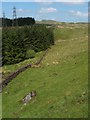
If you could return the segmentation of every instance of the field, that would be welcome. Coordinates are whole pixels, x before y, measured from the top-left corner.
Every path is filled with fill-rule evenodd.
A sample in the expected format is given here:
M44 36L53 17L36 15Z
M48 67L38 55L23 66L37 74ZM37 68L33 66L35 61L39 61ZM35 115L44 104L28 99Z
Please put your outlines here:
M65 25L61 27L57 26L54 30L55 45L52 46L49 50L47 54L42 62L38 68L30 68L25 71L19 75L11 82L9 84L3 91L3 106L2 110L3 114L3 118L87 118L88 116L88 29L86 24L74 24L72 25L70 24ZM3 71L7 74L30 62L34 62L38 60L42 55L44 51L37 54L36 58L21 62L21 63L13 65L9 65L3 66ZM35 89L37 93L36 97L31 100L27 105L23 105L20 101L26 94Z

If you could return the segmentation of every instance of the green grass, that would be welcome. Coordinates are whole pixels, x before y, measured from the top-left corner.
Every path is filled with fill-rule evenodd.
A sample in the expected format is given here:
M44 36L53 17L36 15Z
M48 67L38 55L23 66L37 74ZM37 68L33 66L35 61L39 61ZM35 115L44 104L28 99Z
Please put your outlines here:
M74 29L74 31L78 31L78 32L73 33L68 40L67 38L62 39L62 38L57 31L57 29L56 28L54 32L56 41L54 46L52 46L47 55L41 64L41 67L37 68L30 68L16 77L3 91L3 110L2 108L3 114L3 118L18 118L16 117L25 118L86 118L88 115L88 104L87 100L88 92L88 54L87 50L88 46L87 35L87 26L85 27L80 27L79 30ZM33 90L37 90L37 96L34 98L25 106L20 102L19 101L29 92ZM12 69L13 66L10 68L6 66L7 68ZM66 28L64 28L64 31L66 31ZM80 28L82 32L79 32ZM57 36L56 34L58 34L58 38ZM69 32L68 37L70 34ZM8 92L8 94L5 93Z
M54 37L57 41L57 39L63 39L61 40L66 39L66 40L69 39L74 38L72 39L79 37L84 37L82 36L87 35L88 29L86 26L81 26L77 25L80 27L76 27L76 25L72 26L61 26L64 28L56 28L54 31ZM82 31L82 32L81 33L81 31Z
M2 93L0 93L0 120L2 117Z
M36 61L40 59L40 58L43 54L43 51L42 51L38 53L36 53L35 58L30 59L26 59L26 60L16 64L8 65L4 65L2 69L4 75L3 79L4 78L9 75L9 74L13 72L21 67L26 66L24 65L36 63Z

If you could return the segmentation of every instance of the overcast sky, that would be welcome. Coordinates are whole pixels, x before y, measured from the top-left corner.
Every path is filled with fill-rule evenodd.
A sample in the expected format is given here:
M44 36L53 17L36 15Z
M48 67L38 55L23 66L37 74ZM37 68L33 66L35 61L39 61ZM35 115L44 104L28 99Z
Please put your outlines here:
M12 18L12 14L13 6L15 6L17 11L16 10L17 14L17 17L34 17L36 21L37 20L43 20L41 19L54 20L64 22L88 22L88 0L24 0L26 1L22 0L3 0L2 5L2 13L3 11L5 12L5 16L9 18Z

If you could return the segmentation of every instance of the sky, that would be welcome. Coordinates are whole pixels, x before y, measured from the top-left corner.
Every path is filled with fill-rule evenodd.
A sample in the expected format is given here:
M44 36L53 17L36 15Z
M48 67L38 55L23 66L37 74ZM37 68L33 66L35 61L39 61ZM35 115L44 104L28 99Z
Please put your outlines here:
M5 17L10 18L14 18L12 17L13 15L13 9L14 5L16 7L16 11L17 17L32 17L36 19L34 20L44 20L42 19L49 20L53 20L63 22L88 22L88 4L89 0L24 0L26 1L22 0L3 0L2 3L2 13L5 12Z

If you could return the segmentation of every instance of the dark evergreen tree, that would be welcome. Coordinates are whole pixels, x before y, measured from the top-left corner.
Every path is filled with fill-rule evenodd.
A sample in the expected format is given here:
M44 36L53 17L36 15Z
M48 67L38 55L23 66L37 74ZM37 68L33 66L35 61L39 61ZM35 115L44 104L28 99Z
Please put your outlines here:
M19 26L31 25L35 24L35 19L30 17L23 18L21 17L22 18L17 18L18 27ZM3 28L5 26L12 26L12 19L4 18L0 18L1 21L2 19L2 24ZM5 25L4 23L5 21Z
M3 64L13 64L21 61L25 59L34 57L35 56L35 52L39 52L40 51L45 50L51 46L49 45L53 45L54 44L54 40L53 33L52 29L47 28L45 25L33 25L33 26L17 27L7 27L3 28L2 33L2 46Z

